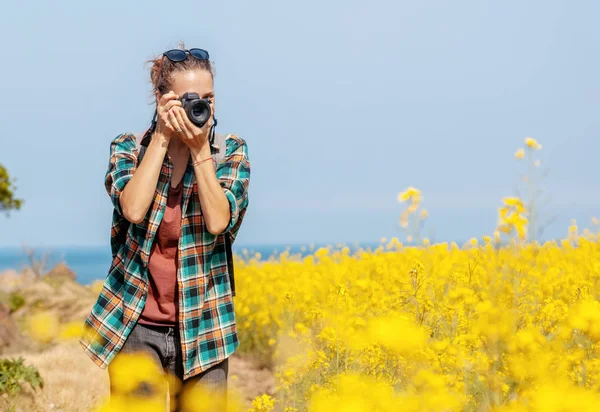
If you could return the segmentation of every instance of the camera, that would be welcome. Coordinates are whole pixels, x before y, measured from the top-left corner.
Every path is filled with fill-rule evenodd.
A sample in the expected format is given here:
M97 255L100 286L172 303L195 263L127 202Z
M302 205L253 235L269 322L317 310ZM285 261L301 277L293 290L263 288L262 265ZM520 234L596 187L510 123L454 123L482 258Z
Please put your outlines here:
M209 119L211 115L211 109L210 102L206 99L201 99L197 93L190 92L184 94L180 99L182 106L191 122L198 127L202 127Z

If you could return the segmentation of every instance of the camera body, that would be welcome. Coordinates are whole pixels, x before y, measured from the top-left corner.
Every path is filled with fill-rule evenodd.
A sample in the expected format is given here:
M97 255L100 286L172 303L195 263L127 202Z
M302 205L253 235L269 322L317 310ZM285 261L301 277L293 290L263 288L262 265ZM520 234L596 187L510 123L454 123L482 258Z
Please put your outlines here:
M210 119L211 111L210 101L206 99L201 99L197 93L189 92L183 95L180 100L182 104L182 106L191 122L198 127L202 127Z

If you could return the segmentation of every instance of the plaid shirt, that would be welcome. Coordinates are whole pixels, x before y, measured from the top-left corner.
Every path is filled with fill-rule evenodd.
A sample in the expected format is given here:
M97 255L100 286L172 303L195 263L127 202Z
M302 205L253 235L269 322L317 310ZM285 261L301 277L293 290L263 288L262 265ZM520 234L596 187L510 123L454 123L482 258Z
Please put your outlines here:
M216 175L230 204L231 218L229 225L222 234L215 236L207 230L201 208L193 166L190 160L183 179L182 228L178 249L178 261L177 276L179 307L178 321L183 358L184 379L189 378L220 362L232 354L239 346L233 301L227 268L225 235L235 239L247 209L250 169L246 141L234 135L228 136L224 160L217 166ZM114 206L112 233L114 257L101 292L87 319L80 342L85 352L104 370L119 351L139 318L146 301L148 286L148 263L152 245L164 213L173 166L166 155L161 171L154 200L143 222L129 225L124 241L115 244L118 228L123 221L119 199L124 188L136 171L138 151L133 133L118 135L111 143L110 160L105 182L106 188Z

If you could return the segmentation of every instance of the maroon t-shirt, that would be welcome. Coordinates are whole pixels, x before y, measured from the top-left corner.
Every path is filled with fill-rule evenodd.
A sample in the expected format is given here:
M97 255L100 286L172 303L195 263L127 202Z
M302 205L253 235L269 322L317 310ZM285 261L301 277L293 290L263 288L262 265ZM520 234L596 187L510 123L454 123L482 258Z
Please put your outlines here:
M178 187L169 187L167 203L162 221L157 232L148 263L149 275L149 284L147 300L138 322L144 324L162 326L172 326L177 324L178 302L177 272L178 260L178 246L181 230L181 212L183 185L180 181Z

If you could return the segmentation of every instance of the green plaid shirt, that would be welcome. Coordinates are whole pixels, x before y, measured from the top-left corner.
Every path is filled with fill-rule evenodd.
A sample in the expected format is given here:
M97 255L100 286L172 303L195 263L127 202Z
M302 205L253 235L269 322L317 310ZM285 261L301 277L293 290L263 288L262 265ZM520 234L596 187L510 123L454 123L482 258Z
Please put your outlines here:
M216 170L217 177L230 204L231 218L229 225L222 234L215 236L207 230L201 209L193 166L190 160L183 179L182 228L178 250L178 262L177 275L179 307L178 320L183 357L184 379L191 377L222 361L233 353L239 345L231 287L227 270L225 235L235 239L248 206L248 190L250 170L246 141L234 135L228 135L225 156ZM112 236L114 257L102 289L97 300L85 322L84 332L80 341L84 351L104 370L119 351L139 318L146 301L148 286L148 263L153 242L165 210L173 166L166 155L161 171L154 201L142 223L130 225L122 241L116 242L119 228L123 221L119 200L122 192L136 170L138 153L133 133L126 133L116 137L111 144L109 166L104 184L114 206Z

